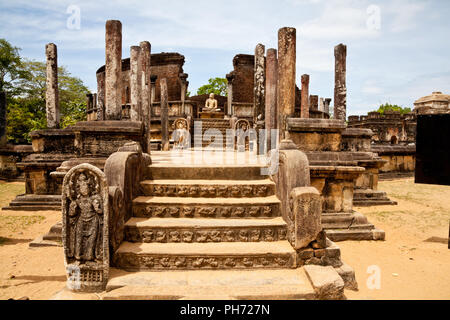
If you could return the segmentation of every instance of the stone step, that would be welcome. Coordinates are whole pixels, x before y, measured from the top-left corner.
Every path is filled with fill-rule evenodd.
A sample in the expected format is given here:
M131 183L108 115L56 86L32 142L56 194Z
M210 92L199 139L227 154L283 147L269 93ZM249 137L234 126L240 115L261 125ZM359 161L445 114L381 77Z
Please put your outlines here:
M383 230L375 229L374 228L369 230L365 229L360 230L358 229L331 229L325 230L326 235L330 240L335 241L358 240L385 240L385 233Z
M240 198L204 198L182 197L163 197L139 196L133 200L133 217L185 217L190 218L194 217L213 218L268 218L280 216L280 200L274 195L266 197Z
M185 218L130 218L125 225L125 240L131 242L184 242L188 243L193 242L244 242L275 241L286 240L287 225L281 216L270 219L205 219L199 218L195 219Z
M138 300L181 299L185 300L200 299L204 300L221 299L227 300L236 299L241 300L254 299L276 300L297 299L318 299L315 291L303 268L294 269L272 270L198 270L171 272L167 271L152 271L128 272L111 267L110 276L103 299L108 300Z
M389 199L354 199L353 202L353 206L358 207L374 206L379 205L397 205L398 203Z
M141 182L142 189L145 195L151 196L190 197L223 197L227 198L232 197L262 197L275 194L275 183L269 179L248 181L248 180L162 180L145 180Z
M187 180L200 179L209 180L212 178L220 180L248 180L267 179L267 175L262 174L262 169L267 167L261 164L227 164L225 160L220 164L205 164L203 163L198 165L194 164L166 163L156 163L148 166L146 174L146 179L152 180L165 179ZM228 156L224 152L224 157Z
M126 271L149 270L184 270L207 269L235 269L268 268L274 269L285 268L295 268L296 261L296 253L288 241L276 241L274 242L230 242L208 243L139 243L123 242L113 256L113 265Z

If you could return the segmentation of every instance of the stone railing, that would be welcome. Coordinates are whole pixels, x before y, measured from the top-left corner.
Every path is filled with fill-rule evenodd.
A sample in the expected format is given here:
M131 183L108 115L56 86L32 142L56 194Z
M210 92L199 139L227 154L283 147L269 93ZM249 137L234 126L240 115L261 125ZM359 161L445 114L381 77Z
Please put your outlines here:
M283 219L286 221L288 228L288 239L292 246L297 250L305 247L318 238L320 232L322 231L321 218L322 207L320 195L316 188L310 186L310 175L308 159L304 153L297 149L296 145L291 141L283 140L280 145L279 158L279 165L277 173L273 177L277 187L277 195L281 202L281 210Z

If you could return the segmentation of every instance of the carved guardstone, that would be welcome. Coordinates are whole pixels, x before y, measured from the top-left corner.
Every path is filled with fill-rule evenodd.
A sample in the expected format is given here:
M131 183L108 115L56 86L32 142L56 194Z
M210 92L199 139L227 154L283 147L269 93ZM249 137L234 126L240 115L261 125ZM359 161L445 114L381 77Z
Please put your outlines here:
M108 239L109 201L109 192L105 174L95 166L85 163L74 167L64 176L62 198L63 228L63 241L66 271L68 278L67 287L73 291L94 292L103 291L108 280L109 266L109 243Z

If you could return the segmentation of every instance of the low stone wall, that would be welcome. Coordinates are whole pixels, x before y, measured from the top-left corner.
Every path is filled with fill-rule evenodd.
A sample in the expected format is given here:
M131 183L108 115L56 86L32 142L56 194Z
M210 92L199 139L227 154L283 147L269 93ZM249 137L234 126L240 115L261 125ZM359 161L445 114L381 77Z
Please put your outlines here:
M372 151L377 153L382 159L387 161L380 169L380 173L393 172L414 172L415 168L415 145L372 145Z
M23 179L23 170L17 166L17 163L21 162L25 157L33 152L31 145L7 145L0 148L0 179L12 180L19 179Z

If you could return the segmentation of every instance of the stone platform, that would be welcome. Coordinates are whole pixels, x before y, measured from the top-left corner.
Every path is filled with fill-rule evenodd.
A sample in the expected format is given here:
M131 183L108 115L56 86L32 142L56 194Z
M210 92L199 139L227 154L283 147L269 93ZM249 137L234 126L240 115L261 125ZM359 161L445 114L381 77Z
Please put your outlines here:
M159 272L146 272L132 273L117 269L111 269L110 274L111 278L106 289L106 293L101 296L103 300L131 300L164 299L168 300L177 299L186 299L190 300L203 299L207 300L220 299L228 300L233 299L243 300L252 299L284 300L289 299L301 300L324 299L344 299L344 282L335 269L331 267L308 266L304 268L276 270L202 270L169 272L165 271Z

